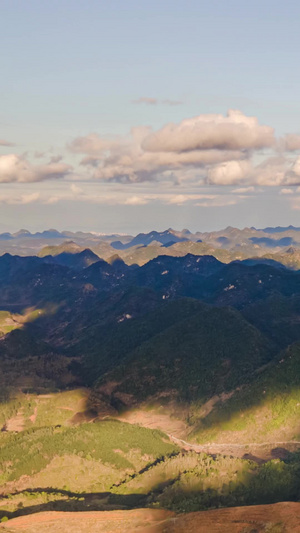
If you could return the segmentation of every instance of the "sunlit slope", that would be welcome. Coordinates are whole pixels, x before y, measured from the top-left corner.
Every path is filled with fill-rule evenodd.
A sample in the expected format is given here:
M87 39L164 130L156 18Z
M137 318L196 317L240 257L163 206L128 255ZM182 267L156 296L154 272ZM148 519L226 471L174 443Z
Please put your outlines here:
M200 442L238 442L242 443L267 442L283 446L289 441L300 441L300 344L296 343L279 354L277 361L268 365L259 372L251 383L246 384L234 393L232 397L226 400L217 402L211 411L199 421L193 432L193 438Z
M101 422L69 426L58 425L31 429L17 433L13 432L2 433L0 441L1 447L1 472L0 479L3 491L13 492L13 488L19 489L48 487L54 489L68 490L80 492L88 490L93 492L102 491L108 491L113 484L122 481L128 474L132 475L148 465L154 463L158 458L177 452L177 447L161 432L115 421L106 420Z

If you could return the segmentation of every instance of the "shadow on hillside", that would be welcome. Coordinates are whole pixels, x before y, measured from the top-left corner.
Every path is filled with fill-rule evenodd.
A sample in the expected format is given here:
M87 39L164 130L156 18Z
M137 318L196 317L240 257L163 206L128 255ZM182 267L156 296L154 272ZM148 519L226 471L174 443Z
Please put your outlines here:
M60 304L55 307L49 304L49 311L45 308L40 312L38 308L31 313L30 321L19 324L16 328L0 337L0 403L5 404L15 397L16 391L26 393L54 392L60 390L74 388L82 385L82 381L78 375L73 375L69 367L72 357L66 357L63 346L56 346L56 342L63 314ZM17 310L21 317L27 311L24 307ZM7 305L4 310L15 313L16 309L11 310L11 306ZM3 304L0 308L4 308Z
M146 506L147 495L135 494L124 495L107 492L93 493L78 493L65 490L49 488L36 488L18 492L2 497L3 500L11 501L12 496L23 496L27 503L30 499L34 499L47 494L50 500L51 494L55 498L62 498L34 505L25 506L19 504L18 509L13 511L0 510L0 519L5 516L10 519L20 516L28 515L41 512L50 511L74 512L93 511L99 511L141 508Z
M199 475L200 471L184 470L180 476L171 476L161 485L157 485L146 494L115 494L110 492L80 493L60 489L46 488L29 489L2 496L2 501L12 504L15 496L16 502L21 502L16 510L10 512L3 509L0 512L0 519L5 516L10 519L15 517L48 511L78 512L87 511L100 511L143 508L155 503L155 507L167 508L179 512L187 512L214 509L222 507L229 507L276 503L283 501L299 501L300 480L299 473L300 463L297 455L291 455L287 462L272 462L254 466L249 463L247 469L240 470L236 462L236 466L238 475L233 478L230 474L217 479L218 470L211 470L214 479L210 482L208 477L204 484ZM48 501L41 503L29 502L40 497ZM54 501L50 501L52 495Z

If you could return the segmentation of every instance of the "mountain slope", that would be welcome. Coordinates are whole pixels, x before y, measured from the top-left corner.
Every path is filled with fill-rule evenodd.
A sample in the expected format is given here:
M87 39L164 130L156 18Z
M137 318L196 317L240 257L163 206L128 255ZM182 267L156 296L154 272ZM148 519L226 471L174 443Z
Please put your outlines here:
M296 343L279 354L275 361L260 370L254 379L239 389L229 398L224 401L215 403L212 410L202 418L199 424L194 430L193 434L200 443L209 440L220 443L229 442L245 443L256 442L274 442L274 447L278 441L283 448L286 441L300 441L299 418L300 392L300 343Z
M110 332L111 337L115 341L110 345L105 343L94 360L94 376L97 375L97 361L102 371L101 362L105 358L113 357L113 364L117 366L102 378L100 371L97 391L105 396L108 383L114 383L110 388L110 401L112 405L127 406L162 395L167 399L182 402L204 401L214 395L230 390L247 381L252 372L272 358L272 347L265 337L255 328L245 321L237 311L227 308L215 308L190 300L178 300L154 313L125 325ZM139 332L134 336L136 348L129 332ZM121 359L117 360L115 354L121 354ZM180 307L185 310L180 316ZM176 307L180 317L176 316ZM124 338L131 339L125 343Z

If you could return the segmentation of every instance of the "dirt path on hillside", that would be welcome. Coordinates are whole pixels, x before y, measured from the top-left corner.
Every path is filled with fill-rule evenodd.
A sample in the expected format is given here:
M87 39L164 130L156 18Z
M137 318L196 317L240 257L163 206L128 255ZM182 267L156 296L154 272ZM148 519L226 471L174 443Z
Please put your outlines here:
M0 531L4 533L65 533L70 530L74 533L206 533L262 533L268 531L273 531L277 533L300 533L300 503L288 502L283 502L276 504L222 509L177 515L171 512L163 510L141 509L126 511L80 512L45 512L17 518L4 523L0 524Z
M276 458L285 458L288 452L294 452L300 449L300 441L284 441L256 443L246 443L242 444L232 443L219 444L215 443L209 443L201 445L190 443L173 435L168 433L168 437L177 445L186 450L196 451L196 453L219 454L227 455L241 458L247 456L251 459L255 459L268 460Z

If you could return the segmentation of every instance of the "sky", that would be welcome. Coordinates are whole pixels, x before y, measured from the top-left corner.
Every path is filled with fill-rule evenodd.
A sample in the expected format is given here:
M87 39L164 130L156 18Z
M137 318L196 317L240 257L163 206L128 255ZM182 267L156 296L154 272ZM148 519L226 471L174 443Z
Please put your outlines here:
M129 233L173 228L206 231L220 229L229 225L238 227L300 224L300 71L298 67L300 43L300 3L293 1L265 0L246 2L239 0L109 0L52 0L48 3L35 0L0 0L1 17L0 24L1 66L0 103L0 231L16 231L22 227L34 231L52 227L59 229Z

